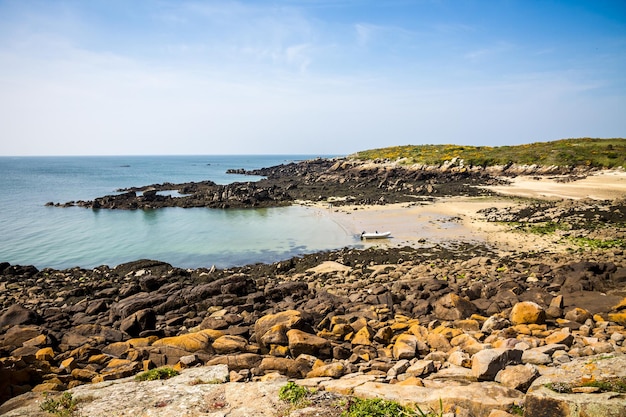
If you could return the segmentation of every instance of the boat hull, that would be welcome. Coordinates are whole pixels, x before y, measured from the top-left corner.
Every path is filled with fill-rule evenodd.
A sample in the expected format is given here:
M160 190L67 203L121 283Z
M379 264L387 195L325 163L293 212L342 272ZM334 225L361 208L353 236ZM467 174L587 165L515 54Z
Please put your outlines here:
M385 232L381 233L377 232L363 232L361 235L361 239L379 239L388 238L391 234L391 232Z

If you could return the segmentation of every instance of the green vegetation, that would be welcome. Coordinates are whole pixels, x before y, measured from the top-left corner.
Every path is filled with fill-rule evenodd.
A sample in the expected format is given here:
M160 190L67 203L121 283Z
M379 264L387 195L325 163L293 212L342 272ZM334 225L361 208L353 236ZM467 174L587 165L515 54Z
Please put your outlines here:
M443 405L440 399L440 410L437 414L434 411L424 412L417 406L417 410L403 406L396 402L382 399L362 399L355 397L348 397L337 402L334 407L345 410L341 413L341 417L441 417L443 414ZM311 397L315 392L291 382L289 382L280 388L279 393L279 399L286 402L290 403L292 408L301 408L311 405Z
M502 223L508 226L517 231L522 232L535 234L540 235L546 235L555 233L558 230L568 230L570 226L564 223L556 222L548 221L550 222L532 223L507 222Z
M614 378L602 380L596 380L586 381L579 384L557 383L552 383L546 384L546 387L554 391L561 393L573 393L574 388L583 387L593 387L597 388L602 392L609 392L626 393L626 377L620 377L618 378Z
M566 223L560 222L553 222L536 223L524 223L511 222L505 223L517 231L541 235L548 235L560 230L569 230L575 227ZM606 239L602 239L586 237L567 237L565 239L581 249L579 250L598 249L626 248L626 239L618 238Z
M77 411L77 401L73 399L72 394L68 392L64 392L58 400L53 398L49 397L48 393L44 393L45 401L40 405L40 409L53 415L59 417L70 417L74 416Z
M156 368L139 374L135 376L135 380L140 381L147 381L167 379L179 375L179 372L171 368L167 367L163 367L159 368Z
M570 239L573 243L582 248L597 249L622 248L626 248L626 240L617 238L604 240L600 239L594 239L586 237L574 237Z
M296 408L300 408L309 404L307 398L312 392L305 387L303 387L298 385L292 382L288 382L286 385L281 387L279 391L279 399L283 401L289 402L292 406Z
M617 378L613 379L599 381L590 381L583 384L582 386L589 387L594 387L598 388L603 392L611 392L626 393L626 378Z
M381 399L368 399L352 398L348 405L348 409L342 413L342 417L384 417L407 416L418 416L415 412L409 408L405 407L394 401L389 401Z
M516 404L512 405L510 410L509 411L510 414L522 416L524 415L524 408L523 406L515 405Z
M433 145L406 145L362 151L351 156L357 159L372 160L376 159L399 160L407 164L416 163L430 165L439 165L455 158L463 160L465 165L480 166L503 165L514 163L525 165L558 166L580 166L604 168L626 167L626 139L618 138L609 139L587 138L565 139L547 142L538 142L524 145L491 147L485 146Z
M343 417L402 417L406 416L415 417L441 417L443 414L443 407L441 399L440 401L440 411L437 413L433 411L427 412L422 411L419 406L414 410L411 408L403 406L396 402L382 399L369 399L351 398L348 404L348 408L340 415Z

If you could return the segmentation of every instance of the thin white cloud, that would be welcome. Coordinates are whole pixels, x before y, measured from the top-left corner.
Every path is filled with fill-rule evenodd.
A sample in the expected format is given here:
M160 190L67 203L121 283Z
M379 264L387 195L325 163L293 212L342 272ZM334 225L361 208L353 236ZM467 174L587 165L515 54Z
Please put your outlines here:
M354 27L356 34L356 40L358 45L362 47L368 44L372 35L372 33L375 29L374 26L361 23L356 23Z
M33 25L30 16L0 31L0 154L191 153L348 153L362 149L405 143L468 141L472 144L496 144L500 140L549 139L576 135L577 130L593 136L618 136L626 130L626 120L615 113L626 105L622 91L612 92L612 79L605 80L601 73L554 66L549 72L540 66L516 67L520 50L533 57L531 46L481 38L480 43L467 41L462 33L471 33L472 27L439 28L453 35L441 39L400 26L345 21L331 25L314 19L292 2L290 7L270 8L235 2L223 3L164 3L164 7L152 13L148 27L128 32L128 43L109 43L102 37L112 29L95 25L88 31L89 22L74 16L62 20L68 26L56 25L54 13Z
M471 61L478 61L487 58L493 58L494 56L509 52L514 48L514 45L508 42L501 41L494 44L490 46L472 50L464 54L465 58Z

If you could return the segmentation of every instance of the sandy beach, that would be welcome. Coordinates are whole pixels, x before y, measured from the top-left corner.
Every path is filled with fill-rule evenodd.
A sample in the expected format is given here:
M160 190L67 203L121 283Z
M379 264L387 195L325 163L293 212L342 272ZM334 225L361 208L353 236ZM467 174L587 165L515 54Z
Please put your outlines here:
M364 246L401 246L424 247L450 242L475 242L486 243L501 252L516 251L541 250L546 248L566 250L568 246L562 243L557 245L555 237L517 233L512 231L507 226L485 221L479 211L490 207L503 208L517 206L526 198L545 200L569 199L578 200L588 198L598 200L612 200L626 197L626 172L614 170L599 171L582 179L573 181L561 176L541 177L520 176L513 179L510 185L486 187L499 195L488 197L449 197L441 198L429 203L404 203L366 206L356 205L333 206L321 203L309 203L334 220L349 234L357 235L364 231L392 232L391 237L387 239L377 239L363 242Z

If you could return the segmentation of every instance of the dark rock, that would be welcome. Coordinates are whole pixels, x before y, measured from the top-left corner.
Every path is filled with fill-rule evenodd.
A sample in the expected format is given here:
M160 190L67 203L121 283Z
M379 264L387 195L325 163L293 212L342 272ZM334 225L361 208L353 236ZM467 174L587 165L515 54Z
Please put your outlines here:
M17 325L9 328L2 339L0 339L0 347L6 351L11 351L22 346L24 342L40 335L43 334L43 329L37 326L31 326Z
M35 312L29 309L25 308L18 304L15 304L11 306L0 315L0 328L8 325L11 326L17 325L38 324L41 319L39 315Z
M160 304L167 300L167 296L165 295L153 293L140 292L113 304L110 308L110 319L113 321L119 318L123 319L138 311L150 308Z
M156 314L154 310L149 308L147 309L140 310L121 320L120 330L128 334L132 337L138 337L140 333L150 330L155 330L156 320Z

